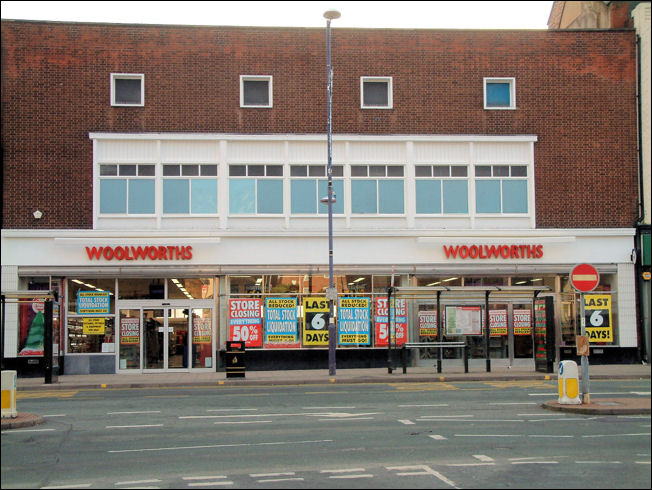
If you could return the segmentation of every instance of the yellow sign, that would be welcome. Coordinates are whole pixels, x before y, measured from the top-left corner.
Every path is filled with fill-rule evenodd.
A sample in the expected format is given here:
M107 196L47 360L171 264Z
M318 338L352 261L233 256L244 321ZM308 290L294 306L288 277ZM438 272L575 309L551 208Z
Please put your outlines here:
M586 335L592 343L601 342L613 342L612 315L612 299L610 294L601 294L597 295L584 295L584 311Z
M83 334L88 335L105 335L105 318L83 318Z
M328 345L329 306L328 300L324 297L308 297L303 299L304 313L303 345Z

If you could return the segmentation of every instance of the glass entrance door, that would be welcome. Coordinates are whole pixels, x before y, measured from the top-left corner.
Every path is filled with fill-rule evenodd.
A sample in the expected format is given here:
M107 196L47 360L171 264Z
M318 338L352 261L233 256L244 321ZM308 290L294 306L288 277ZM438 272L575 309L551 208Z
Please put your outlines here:
M167 329L164 309L143 309L143 337L144 369L164 369L165 365L165 344L167 336L166 333Z
M177 371L213 368L213 309L208 307L190 307L186 302L171 305L142 307L143 308L120 308L120 323L118 333L119 344L118 371L136 370L145 371Z
M143 309L143 336L144 370L171 370L188 368L188 333L189 329L188 308L165 308L161 309Z

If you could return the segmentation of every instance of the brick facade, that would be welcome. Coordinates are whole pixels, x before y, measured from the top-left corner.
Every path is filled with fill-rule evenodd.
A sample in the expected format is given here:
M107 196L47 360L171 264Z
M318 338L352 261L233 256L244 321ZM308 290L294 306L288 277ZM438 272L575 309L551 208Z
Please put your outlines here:
M13 21L2 21L2 81L3 229L92 229L92 146L88 132L198 132L259 134L326 133L325 29L125 25ZM631 228L637 216L636 37L634 30L582 31L470 31L333 28L332 45L334 77L333 106L333 133L339 134L396 135L407 134L535 135L536 222L538 228ZM145 107L110 107L110 73L143 73L145 77ZM273 109L239 108L239 75L273 75ZM360 110L360 76L393 76L393 110ZM483 110L483 76L516 78L516 110ZM37 208L44 212L43 220L34 220L31 213Z

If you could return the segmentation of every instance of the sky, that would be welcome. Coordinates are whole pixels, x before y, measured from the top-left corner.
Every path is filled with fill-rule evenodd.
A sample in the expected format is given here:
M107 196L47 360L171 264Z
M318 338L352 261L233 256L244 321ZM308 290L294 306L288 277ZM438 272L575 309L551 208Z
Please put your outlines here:
M324 27L326 22L322 15L325 11L335 9L341 12L341 18L332 21L331 27L454 29L547 29L547 23L553 1L343 1L331 0L327 2L315 1L142 1L1 1L1 18L6 19L19 19L88 22L241 26L318 27Z

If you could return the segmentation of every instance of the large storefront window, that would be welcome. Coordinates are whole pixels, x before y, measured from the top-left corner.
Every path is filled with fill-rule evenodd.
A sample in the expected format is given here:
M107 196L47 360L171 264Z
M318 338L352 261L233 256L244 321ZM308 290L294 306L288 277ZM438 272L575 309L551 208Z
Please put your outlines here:
M81 278L72 278L67 281L67 353L71 354L80 353L115 353L114 330L115 298L115 280L100 278Z

